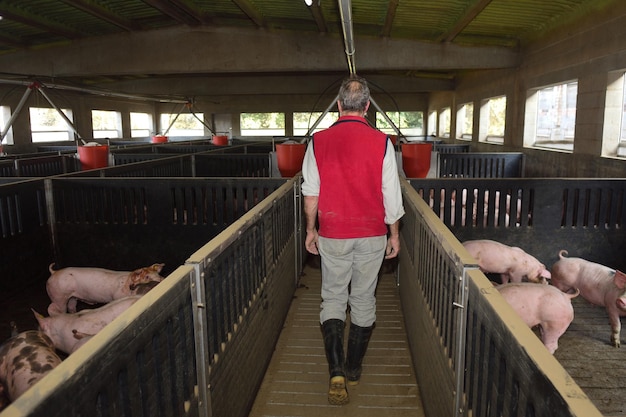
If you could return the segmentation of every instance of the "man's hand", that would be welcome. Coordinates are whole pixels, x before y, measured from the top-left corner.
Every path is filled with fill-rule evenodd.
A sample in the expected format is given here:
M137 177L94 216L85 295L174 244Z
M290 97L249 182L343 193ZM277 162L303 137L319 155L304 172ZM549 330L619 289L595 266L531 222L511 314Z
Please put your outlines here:
M398 254L400 249L400 242L399 235L390 235L387 241L387 245L385 255L385 259L389 259L397 257Z
M317 230L313 229L314 230L307 230L307 232L305 240L305 247L307 251L315 255L318 255L319 253L317 246L319 236Z

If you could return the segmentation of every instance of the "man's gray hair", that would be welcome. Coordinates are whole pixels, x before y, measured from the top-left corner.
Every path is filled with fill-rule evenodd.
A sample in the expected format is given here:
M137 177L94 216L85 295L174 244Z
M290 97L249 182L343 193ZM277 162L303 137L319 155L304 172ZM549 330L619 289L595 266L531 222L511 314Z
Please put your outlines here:
M368 102L370 98L370 91L367 82L364 78L353 75L343 81L339 91L339 97L338 99L342 107L343 111L365 111Z

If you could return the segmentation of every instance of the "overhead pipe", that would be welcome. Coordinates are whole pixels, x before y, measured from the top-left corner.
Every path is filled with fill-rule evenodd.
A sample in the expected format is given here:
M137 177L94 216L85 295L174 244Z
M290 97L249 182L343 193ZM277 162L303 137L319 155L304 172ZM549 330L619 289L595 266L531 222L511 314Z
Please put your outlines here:
M349 71L351 75L356 74L355 61L354 53L355 55L354 40L351 6L351 0L338 0L341 19L342 23L345 49Z
M338 0L341 19L342 23L345 49L349 70L351 75L356 74L354 37L352 16L351 7L351 0ZM383 117L392 127L397 134L401 136L400 130L390 119L387 115L370 96L370 101L375 108L381 113Z

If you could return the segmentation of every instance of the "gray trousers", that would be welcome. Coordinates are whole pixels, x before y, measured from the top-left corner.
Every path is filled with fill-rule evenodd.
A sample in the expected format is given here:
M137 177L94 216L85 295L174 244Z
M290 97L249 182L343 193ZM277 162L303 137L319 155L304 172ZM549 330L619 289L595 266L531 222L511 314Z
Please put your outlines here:
M377 284L379 271L383 261L386 247L387 236L351 239L335 239L325 238L320 236L318 240L318 247L321 258L321 268L322 278L320 324L330 319L339 319L345 322L346 318L346 310L349 303L351 322L360 327L369 327L376 321L376 301L375 292Z

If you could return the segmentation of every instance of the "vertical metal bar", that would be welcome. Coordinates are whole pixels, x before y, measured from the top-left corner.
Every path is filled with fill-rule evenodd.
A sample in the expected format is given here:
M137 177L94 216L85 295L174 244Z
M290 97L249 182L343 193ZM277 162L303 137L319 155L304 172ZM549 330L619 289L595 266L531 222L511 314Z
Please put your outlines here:
M458 294L460 298L455 304L455 313L457 325L456 333L457 335L455 358L455 372L456 376L455 399L455 416L460 417L465 416L467 410L464 409L464 401L465 395L464 390L465 368L465 358L467 334L467 325L468 285L468 280L467 273L468 269L478 269L475 267L470 268L464 267L462 274L459 278L458 287Z
M55 262L59 262L59 256L57 231L56 218L52 180L48 178L44 180L44 187L47 217L48 227L49 228L52 250Z
M198 393L198 407L199 405L198 415L202 417L212 417L212 412L209 381L209 369L210 359L207 351L208 345L208 331L205 319L206 307L206 302L204 282L204 272L200 263L193 264L194 272L190 277L190 286L193 309L193 318L197 369Z
M302 216L303 208L301 207L302 203L301 192L301 182L300 180L301 176L297 176L294 181L294 227L294 234L296 263L295 268L295 285L297 286L303 262L303 245Z

